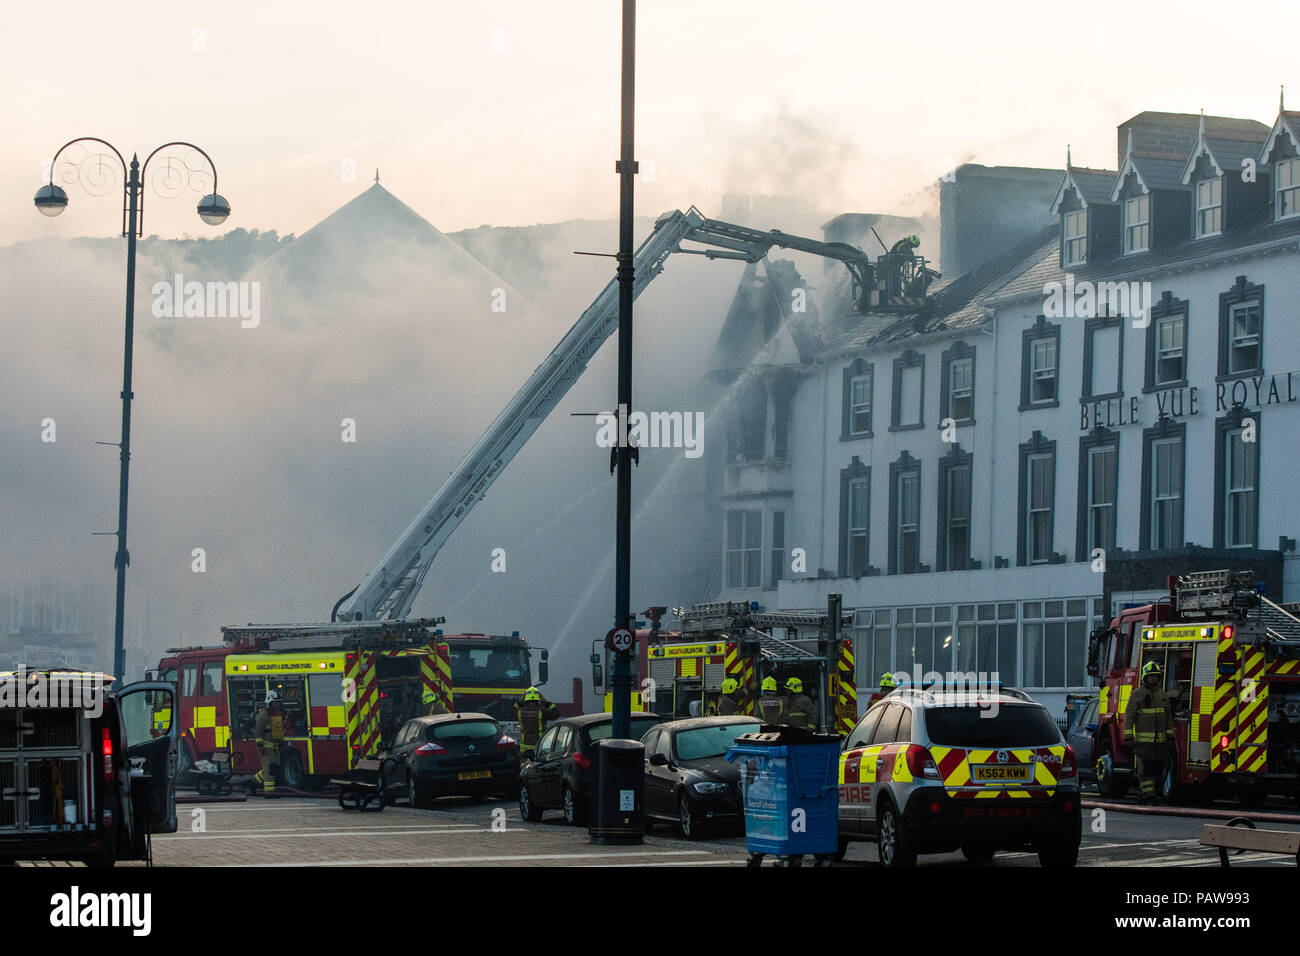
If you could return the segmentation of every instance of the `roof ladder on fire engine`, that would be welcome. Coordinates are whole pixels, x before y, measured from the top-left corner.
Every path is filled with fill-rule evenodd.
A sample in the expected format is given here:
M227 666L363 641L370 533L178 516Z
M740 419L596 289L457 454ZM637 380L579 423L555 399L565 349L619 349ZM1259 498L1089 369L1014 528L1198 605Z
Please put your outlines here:
M1295 605L1285 606L1276 604L1261 595L1259 609L1259 617L1267 632L1270 644L1278 655L1294 659L1300 658L1300 614L1295 613L1299 609Z
M1275 604L1257 591L1255 572L1219 570L1187 573L1178 577L1175 592L1176 607L1180 615L1188 618L1207 617L1240 617L1244 622L1261 624L1262 633L1246 628L1239 629L1238 638L1241 643L1265 643L1275 655L1300 659L1300 615L1295 614L1295 605L1286 606Z
M757 640L761 655L770 660L821 660L820 655L793 643L799 630L813 630L820 636L826 631L829 622L826 613L802 611L757 611L747 604L730 602L713 602L693 605L689 608L674 608L673 613L681 620L682 633L727 632L734 641ZM852 624L852 611L842 615L841 633ZM773 627L787 630L787 639L777 638L769 632Z
M388 647L416 646L428 643L432 638L432 630L446 621L443 617L393 621L340 622L327 624L293 624L230 626L221 627L225 644L270 651L317 650L349 650Z

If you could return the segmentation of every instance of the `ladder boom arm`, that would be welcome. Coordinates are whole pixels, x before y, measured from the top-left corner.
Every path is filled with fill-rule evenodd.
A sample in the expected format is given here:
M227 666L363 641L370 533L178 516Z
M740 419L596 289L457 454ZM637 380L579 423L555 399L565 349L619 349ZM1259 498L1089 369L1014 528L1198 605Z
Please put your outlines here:
M580 377L593 356L618 326L618 279L612 279L500 413L361 584L337 603L333 617L343 621L398 619L406 616L438 551L503 470ZM694 206L685 213L675 210L661 215L634 255L634 298L663 270L667 256L676 251L715 252L681 249L681 241L688 240L723 249L715 256L757 262L774 246L812 253L845 262L853 276L855 301L872 264L864 252L844 243L826 243L774 231L765 232L705 218Z

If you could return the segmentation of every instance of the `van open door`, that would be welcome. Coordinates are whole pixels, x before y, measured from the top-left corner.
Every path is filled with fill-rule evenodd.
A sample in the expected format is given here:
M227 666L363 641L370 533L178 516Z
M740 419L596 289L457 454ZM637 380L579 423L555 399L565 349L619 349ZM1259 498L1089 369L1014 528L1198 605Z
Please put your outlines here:
M155 833L174 833L177 829L175 802L175 780L179 770L176 684L163 682L141 682L125 686L117 695L118 706L126 736L126 752L132 766L132 776L147 775L149 782L149 817L151 831Z

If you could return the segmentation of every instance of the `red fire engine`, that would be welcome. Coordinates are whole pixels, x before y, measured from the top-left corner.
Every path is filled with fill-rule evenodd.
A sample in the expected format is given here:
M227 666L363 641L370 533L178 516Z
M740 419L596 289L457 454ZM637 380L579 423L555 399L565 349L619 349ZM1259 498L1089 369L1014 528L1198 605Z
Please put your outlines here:
M1173 712L1175 755L1166 770L1165 791L1171 801L1187 801L1234 793L1243 803L1256 804L1272 793L1300 794L1300 623L1295 606L1282 606L1269 601L1256 586L1253 572L1194 572L1169 579L1170 597L1148 605L1125 609L1108 627L1094 632L1090 642L1088 672L1102 681L1093 747L1094 764L1101 794L1114 797L1126 792L1132 780L1132 750L1123 740L1125 707L1146 661L1160 664Z
M250 772L258 766L253 728L257 707L269 690L278 693L284 715L285 738L281 756L281 781L289 787L311 787L353 767L357 760L371 753L406 720L420 713L425 689L451 707L451 671L447 645L437 642L433 627L441 619L422 619L396 622L351 622L321 625L223 627L223 646L171 649L158 665L158 679L177 683L182 771L220 751L229 751L235 772Z
M821 714L819 724L829 732L846 734L858 719L852 640L843 633L852 616L839 613L838 595L827 612L761 611L756 604L719 602L674 609L681 626L676 630L659 630L666 607L651 607L644 612L652 627L636 631L635 657L640 691L633 699L634 710L649 710L671 718L711 714L715 710L723 679L736 679L741 694L741 714L753 714L763 677L775 676L782 687L789 677L798 677ZM593 654L594 680L600 685L600 654ZM837 628L829 625L836 614L840 618ZM611 709L608 692L604 708Z

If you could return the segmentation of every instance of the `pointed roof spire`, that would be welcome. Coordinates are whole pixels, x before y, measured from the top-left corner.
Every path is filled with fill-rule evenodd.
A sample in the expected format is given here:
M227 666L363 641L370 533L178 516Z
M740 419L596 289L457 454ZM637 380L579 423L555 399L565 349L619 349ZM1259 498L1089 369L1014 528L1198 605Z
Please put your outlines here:
M379 184L380 180L378 167L376 167L375 176L374 180L375 184Z
M1198 132L1199 136L1203 138L1205 135L1205 117L1203 107L1200 112L1199 127Z
M1283 112L1285 111L1284 98L1285 88L1284 84L1280 85L1279 102L1279 113Z
M1067 158L1066 167L1067 171L1071 168L1072 164L1071 153L1071 148L1070 144L1067 144Z
M1127 132L1126 156L1132 154L1133 150L1133 132L1131 126Z

